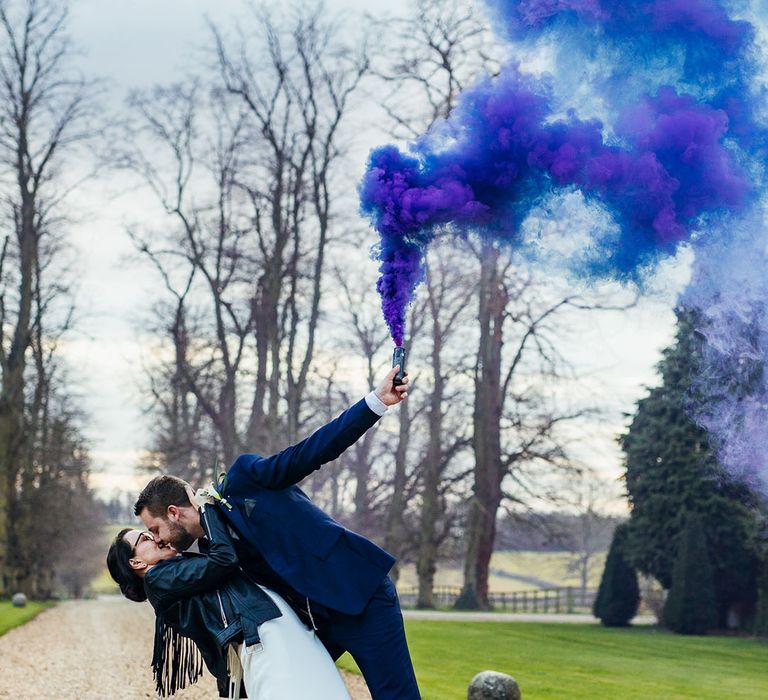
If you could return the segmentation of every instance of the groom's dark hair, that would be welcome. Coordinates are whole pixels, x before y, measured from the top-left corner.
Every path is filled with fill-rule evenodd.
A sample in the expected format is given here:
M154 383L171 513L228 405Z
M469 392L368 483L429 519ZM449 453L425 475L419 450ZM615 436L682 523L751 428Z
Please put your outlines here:
M153 517L166 517L168 506L173 505L187 507L191 505L186 489L188 483L174 475L163 475L154 478L147 484L140 494L134 506L134 514L138 516L146 508Z

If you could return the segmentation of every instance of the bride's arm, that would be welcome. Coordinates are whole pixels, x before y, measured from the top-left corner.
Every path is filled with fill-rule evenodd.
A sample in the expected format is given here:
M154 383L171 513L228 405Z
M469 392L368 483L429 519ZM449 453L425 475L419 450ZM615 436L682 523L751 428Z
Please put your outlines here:
M238 570L238 559L233 542L226 525L216 506L203 504L200 508L200 522L209 541L209 550L205 556L184 556L166 560L148 571L145 578L145 586L160 607L166 607L177 600L216 588Z

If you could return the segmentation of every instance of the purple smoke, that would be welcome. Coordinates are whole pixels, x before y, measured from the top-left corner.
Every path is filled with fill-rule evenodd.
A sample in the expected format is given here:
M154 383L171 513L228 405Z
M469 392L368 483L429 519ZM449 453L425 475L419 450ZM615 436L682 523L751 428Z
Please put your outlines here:
M733 20L721 3L715 0L589 0L489 0L488 4L493 8L499 21L512 37L526 37L532 32L544 30L559 22L575 21L588 25L599 25L605 29L608 37L630 37L634 42L640 32L667 40L676 37L693 45L709 41L727 55L732 55L744 49L754 36L754 29L749 22Z
M694 388L693 416L709 430L724 467L768 496L768 460L763 438L768 432L768 282L764 282L768 239L764 208L764 165L768 157L766 93L753 24L733 17L725 0L486 0L500 33L515 47L545 48L554 61L554 74L538 80L510 65L494 78L482 78L461 96L451 116L404 151L390 145L373 151L360 188L361 207L380 233L381 278L379 284L385 317L396 343L402 342L407 304L422 278L427 247L436 236L478 234L506 242L511 249L525 249L525 218L557 193L575 191L613 220L613 227L592 227L593 240L567 261L572 270L584 277L639 281L661 260L689 242L695 253L694 274L681 302L696 312L705 343L701 374Z
M768 430L768 277L768 251L764 213L757 206L754 211L723 226L719 233L697 247L691 281L681 298L683 305L695 312L697 330L704 338L698 375L694 380L690 412L715 440L721 462L733 476L761 493L768 494L768 450L765 443Z
M660 257L675 253L680 242L689 239L694 224L703 213L739 208L750 192L749 184L722 141L729 128L726 114L668 88L623 112L616 127L616 144L606 143L600 121L580 121L574 114L564 120L551 121L551 96L543 85L509 67L497 79L486 79L464 94L444 129L449 129L453 139L444 146L443 131L423 137L407 154L390 145L373 151L360 190L363 211L372 218L381 237L381 276L379 284L386 319L396 343L402 342L406 306L421 278L427 244L442 230L463 233L474 229L514 244L518 242L521 224L528 212L556 189L575 188L609 208L620 225L619 237L596 240L587 259L572 259L572 265L594 276L634 280L641 269L653 265Z

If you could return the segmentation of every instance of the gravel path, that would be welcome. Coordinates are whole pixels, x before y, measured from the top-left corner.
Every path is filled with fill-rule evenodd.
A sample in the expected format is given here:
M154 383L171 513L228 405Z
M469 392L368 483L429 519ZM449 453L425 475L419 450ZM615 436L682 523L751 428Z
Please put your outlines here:
M21 700L52 698L59 700L135 700L141 698L156 698L150 666L153 629L153 612L148 604L136 604L118 597L104 597L97 600L64 602L42 613L32 621L0 637L0 697ZM172 696L181 700L209 699L218 697L213 677L206 672L197 684ZM344 674L354 700L370 700L370 696L361 678Z

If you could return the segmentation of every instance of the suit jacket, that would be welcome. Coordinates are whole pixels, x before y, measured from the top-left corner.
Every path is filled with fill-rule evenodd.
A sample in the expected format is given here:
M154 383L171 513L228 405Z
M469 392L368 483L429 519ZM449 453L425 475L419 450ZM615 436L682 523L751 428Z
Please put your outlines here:
M335 459L375 424L379 417L361 400L306 439L272 456L264 457L254 454L244 454L238 457L228 470L220 492L232 506L231 511L223 507L222 512L239 535L260 554L276 574L298 593L328 608L349 614L359 614L393 565L394 557L364 537L345 528L314 504L296 483L326 463Z

